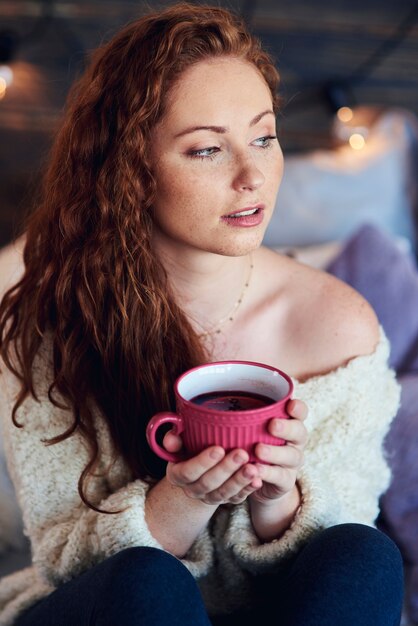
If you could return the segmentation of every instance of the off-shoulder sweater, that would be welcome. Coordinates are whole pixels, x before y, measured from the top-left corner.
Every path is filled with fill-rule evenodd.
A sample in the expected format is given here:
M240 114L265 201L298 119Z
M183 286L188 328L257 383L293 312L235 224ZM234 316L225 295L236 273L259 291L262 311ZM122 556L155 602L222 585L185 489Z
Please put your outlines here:
M380 328L380 341L372 354L355 358L336 370L301 382L295 380L294 396L305 401L310 409L306 424L309 432L304 465L298 477L301 505L291 525L280 537L269 543L261 543L252 527L247 504L220 506L182 561L197 580L210 614L224 613L252 603L252 575L276 570L320 529L344 522L357 522L373 526L378 514L378 498L389 484L390 474L383 450L383 440L399 405L399 389L394 373L388 366L389 343ZM84 441L77 432L61 443L45 446L43 440L62 433L70 419L69 412L55 407L47 398L48 372L52 366L50 352L45 347L40 350L34 365L35 385L39 401L29 396L16 414L22 429L13 426L10 415L18 385L11 374L2 373L8 380L2 386L3 428L8 465L23 514L25 531L31 542L32 566L0 580L0 625L10 626L20 613L64 583L109 556L132 546L150 546L163 549L151 533L144 518L144 502L150 486L145 480L132 480L126 466L120 458L113 462L114 452L106 425L98 415L96 425L100 448L100 463L108 472L98 472L90 484L88 494L92 502L106 510L124 510L113 515L96 512L82 504L76 484L89 456Z

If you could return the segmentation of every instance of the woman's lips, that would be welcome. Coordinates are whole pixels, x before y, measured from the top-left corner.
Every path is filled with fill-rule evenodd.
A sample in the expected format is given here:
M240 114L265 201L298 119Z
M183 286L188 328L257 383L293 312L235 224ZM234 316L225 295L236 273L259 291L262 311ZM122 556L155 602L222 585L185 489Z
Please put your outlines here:
M221 220L229 225L237 227L253 227L259 225L263 221L264 217L264 205L261 204L254 207L250 207L242 209L233 213L221 217Z

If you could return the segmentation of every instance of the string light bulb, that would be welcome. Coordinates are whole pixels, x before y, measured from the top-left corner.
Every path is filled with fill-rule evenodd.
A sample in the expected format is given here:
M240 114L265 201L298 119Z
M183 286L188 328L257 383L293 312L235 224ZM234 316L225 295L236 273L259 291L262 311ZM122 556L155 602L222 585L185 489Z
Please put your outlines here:
M351 107L343 106L337 110L336 115L338 122L333 126L340 125L337 135L338 136L345 141L348 139L348 144L355 150L362 150L366 144L366 137L368 133L368 128L361 126L352 126L355 117L355 113Z
M350 136L348 141L350 146L355 150L361 150L365 147L366 143L365 137L360 133L352 133Z
M358 120L357 109L354 103L354 98L348 84L340 81L331 81L325 85L323 93L333 116L332 131L335 138L341 143L346 143L351 146L354 150L361 150L365 145L368 132L367 124L365 125Z
M5 97L8 87L13 83L13 72L11 68L8 64L14 60L18 45L18 36L14 31L6 30L1 30L0 33L0 101Z
M0 100L3 99L6 93L7 85L6 86L6 81L0 75Z
M369 133L369 127L357 112L357 109L351 110L351 116L341 116L336 114L333 124L333 134L341 144L347 143L355 150L360 150L364 148L366 144L367 137Z
M8 87L12 84L13 80L13 70L9 66L5 65L0 65L0 101L5 97Z
M12 84L14 75L13 72L12 68L7 65L0 65L0 77L4 82L6 87L8 87Z
M336 114L339 120L343 123L347 123L351 121L353 117L354 114L352 108L351 108L347 106L342 106L337 110Z

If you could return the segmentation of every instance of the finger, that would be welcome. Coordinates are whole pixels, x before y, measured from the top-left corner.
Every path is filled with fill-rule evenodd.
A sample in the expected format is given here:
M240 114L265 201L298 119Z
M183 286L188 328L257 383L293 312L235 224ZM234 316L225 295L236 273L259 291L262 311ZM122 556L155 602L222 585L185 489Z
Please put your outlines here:
M308 408L306 404L301 400L296 399L292 399L286 404L286 409L290 416L301 420L305 420L308 415Z
M251 469L246 470L247 475L244 479L244 474L237 471L248 462L249 458L247 451L236 449L227 454L223 460L214 467L199 478L191 487L195 497L201 497L209 493L217 490L233 477L230 484L234 493L238 491L237 487L241 488L257 475L257 470L251 465L247 466ZM229 492L226 486L222 492L222 498L227 499Z
M303 463L303 451L293 445L277 446L259 443L255 447L255 453L258 459L266 463L289 469L294 469L300 467Z
M299 446L305 446L308 439L308 433L304 423L297 419L291 419L273 418L268 425L268 429L271 435L284 439L287 442Z
M163 446L168 452L175 453L179 451L182 447L182 441L180 437L176 435L171 431L168 431L164 437L163 442Z
M248 494L262 486L262 482L259 477L257 467L253 464L247 464L216 489L208 493L203 496L203 501L209 504L212 504L222 502L231 502L236 496L244 491Z
M276 497L278 492L284 493L291 490L295 484L296 476L295 472L285 468L271 465L257 465L258 470L263 483L263 491L270 492L270 497Z
M211 446L190 459L173 464L169 464L167 471L170 481L177 486L183 486L195 483L207 472L221 461L225 455L225 450L219 446Z
M238 504L246 500L249 495L255 491L256 491L262 487L262 481L260 477L255 478L250 484L244 487L239 493L234 496L230 497L230 502L234 504Z

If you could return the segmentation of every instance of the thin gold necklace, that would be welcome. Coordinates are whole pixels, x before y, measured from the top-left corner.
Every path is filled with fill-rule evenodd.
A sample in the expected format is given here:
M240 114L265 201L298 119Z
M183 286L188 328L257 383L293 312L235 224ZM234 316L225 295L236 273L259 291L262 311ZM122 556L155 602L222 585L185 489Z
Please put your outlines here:
M236 315L239 308L242 303L245 293L249 286L252 274L252 271L254 266L252 257L252 253L249 253L249 259L250 263L247 277L240 295L238 299L234 304L229 313L218 321L211 330L206 330L199 334L199 338L205 339L210 336L221 333L223 325L227 322L232 322L235 318Z

